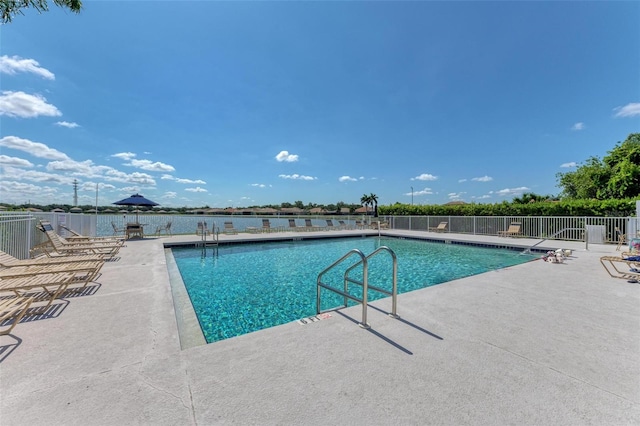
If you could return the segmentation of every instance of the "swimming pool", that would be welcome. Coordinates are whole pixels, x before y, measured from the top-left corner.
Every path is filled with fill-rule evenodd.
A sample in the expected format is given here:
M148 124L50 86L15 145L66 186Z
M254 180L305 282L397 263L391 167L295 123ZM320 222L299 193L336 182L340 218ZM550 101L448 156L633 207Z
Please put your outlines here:
M355 247L367 255L381 246L387 246L396 253L398 261L398 294L489 271L523 263L537 257L521 255L518 251L406 239L369 237L365 238L339 238L333 239L231 244L213 248L173 248L172 252L206 340L209 343L316 315L316 281L318 273ZM369 284L391 289L391 256L380 255L372 258L369 264ZM323 281L340 289L345 269L358 261L360 257L354 256L352 261L345 262L325 276ZM329 292L323 292L323 309L342 306L342 297ZM386 296L370 290L369 301ZM357 268L351 276L357 279L362 268ZM360 289L354 285L354 295Z

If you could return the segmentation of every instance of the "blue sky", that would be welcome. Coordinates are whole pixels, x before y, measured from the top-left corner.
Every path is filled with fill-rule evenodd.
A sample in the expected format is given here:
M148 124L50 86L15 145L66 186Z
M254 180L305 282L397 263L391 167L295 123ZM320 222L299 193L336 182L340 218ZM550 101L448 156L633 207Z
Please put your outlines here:
M73 204L73 179L79 181L79 204L94 205L98 186L98 205L106 205L137 192L165 206L240 207L298 201L306 203L358 203L363 194L376 193L380 203L442 204L454 200L488 203L510 200L524 192L558 194L556 173L570 171L593 155L601 157L631 133L640 132L640 2L119 2L86 0L79 16L51 5L49 13L27 12L0 28L0 202Z

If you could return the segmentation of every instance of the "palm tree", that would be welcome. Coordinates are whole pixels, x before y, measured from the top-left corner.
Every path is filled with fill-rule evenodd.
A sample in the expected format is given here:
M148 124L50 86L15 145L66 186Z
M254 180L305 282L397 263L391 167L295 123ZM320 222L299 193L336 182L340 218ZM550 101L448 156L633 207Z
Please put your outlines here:
M368 213L368 206L371 202L370 196L366 194L365 194L361 197L360 201L363 206L365 206L365 209L367 215Z
M367 197L369 197L369 201L374 208L374 217L378 217L377 206L378 208L378 198L376 194L372 193Z
M23 10L22 9L31 7L40 13L48 11L48 7L47 0L33 0L11 1L4 0L0 4L0 23L5 24L12 22L12 18L17 15L24 15ZM54 0L54 3L58 6L66 8L75 13L79 13L81 10L83 5L81 0Z

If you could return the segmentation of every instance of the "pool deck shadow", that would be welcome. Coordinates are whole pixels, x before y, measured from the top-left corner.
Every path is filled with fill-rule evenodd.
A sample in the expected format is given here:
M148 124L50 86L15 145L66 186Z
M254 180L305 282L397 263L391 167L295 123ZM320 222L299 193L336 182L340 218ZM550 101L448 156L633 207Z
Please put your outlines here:
M598 261L600 256L618 254L614 245L601 245L552 241L543 242L542 247L573 249L573 255L562 265L538 260L398 295L398 319L389 317L390 299L372 301L368 310L369 331L358 326L362 309L358 305L334 312L327 318L305 324L295 322L206 345L190 343L183 350L173 301L186 302L171 286L164 244L197 243L199 237L182 235L138 240L123 247L117 262L106 262L92 292L65 299L64 309L44 320L20 322L9 335L0 337L0 425L201 425L234 424L284 425L352 424L357 425L504 425L623 425L640 423L640 285L609 277ZM393 230L382 233L399 237L440 239L527 248L540 240L489 237ZM377 231L328 231L320 232L220 235L222 241L317 237L347 235L377 235Z

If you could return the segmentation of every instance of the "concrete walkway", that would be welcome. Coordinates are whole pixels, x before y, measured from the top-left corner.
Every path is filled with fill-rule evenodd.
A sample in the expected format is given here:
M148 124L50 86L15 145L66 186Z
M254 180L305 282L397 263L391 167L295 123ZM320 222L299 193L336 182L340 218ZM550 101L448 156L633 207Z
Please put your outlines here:
M536 261L399 295L400 320L389 318L390 300L373 301L369 314L370 331L359 328L360 306L333 312L328 319L304 325L295 322L211 344L181 349L163 243L194 241L192 235L128 241L117 261L107 263L96 283L80 295L71 295L57 302L47 318L28 319L0 340L0 425L213 425L217 424L302 425L350 424L357 425L640 425L640 285L609 277L597 258L615 253L615 246L591 245L587 252L583 243L543 243L550 248L573 248L573 256L561 265ZM388 231L393 235L469 240L491 244L517 243L526 248L538 241L530 240L413 232ZM220 239L256 239L280 235L289 239L296 234L288 232L276 234L237 234ZM338 235L349 231L334 231L308 235Z

